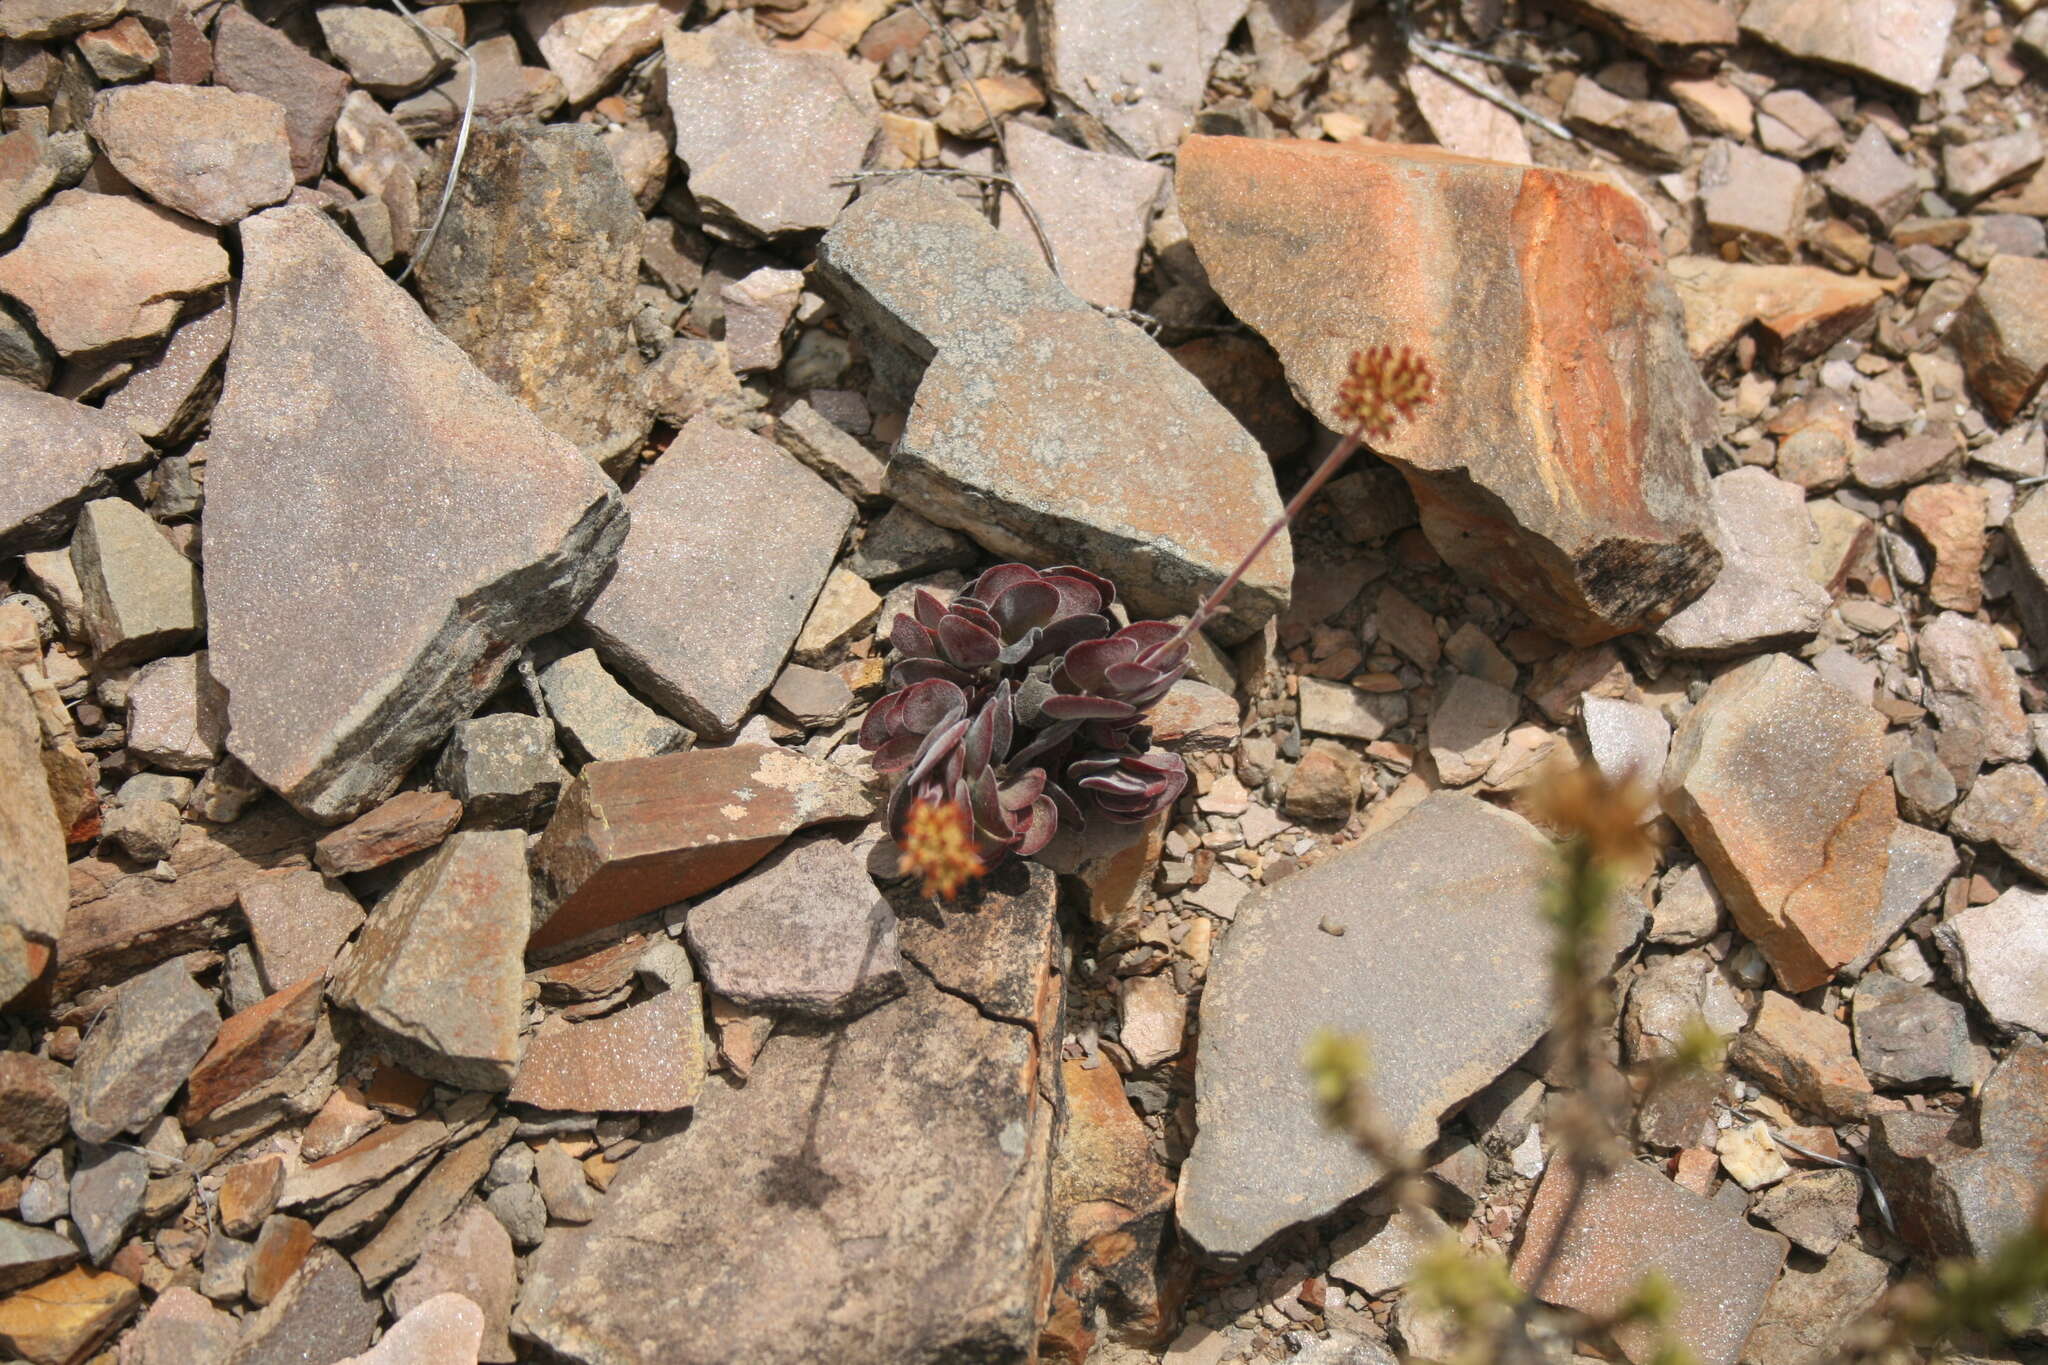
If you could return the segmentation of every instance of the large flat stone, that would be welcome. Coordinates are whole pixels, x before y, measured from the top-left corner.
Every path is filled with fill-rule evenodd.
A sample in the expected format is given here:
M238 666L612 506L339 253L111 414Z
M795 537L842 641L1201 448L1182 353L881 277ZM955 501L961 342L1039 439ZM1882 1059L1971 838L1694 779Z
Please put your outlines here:
M1437 400L1374 447L1409 478L1427 535L1447 561L1492 583L1547 631L1581 645L1657 623L1700 593L1720 568L1700 444L1714 434L1713 403L1687 352L1680 305L1664 275L1655 236L1637 203L1615 187L1576 173L1480 161L1426 147L1193 137L1179 151L1178 196L1191 239L1224 303L1275 346L1296 395L1331 429L1344 428L1337 397L1353 350L1371 343L1413 347L1431 362Z
M1785 990L1797 993L1826 981L1836 969L1879 948L1892 929L1882 898L1897 805L1881 742L1885 719L1788 655L1767 655L1721 675L1677 729L1662 780L1663 806L1692 845L1742 930L1762 952Z
M240 93L222 88L154 82L103 89L95 98L89 127L95 141L119 175L167 208L217 226L234 223L257 209L278 203L290 193L295 178L284 107L259 95Z
M1753 0L1743 11L1741 26L1745 34L1799 58L1872 76L1922 95L1930 94L1943 68L1947 42L1958 8L1956 0Z
M761 1052L744 1087L709 1082L688 1128L637 1153L588 1227L555 1231L533 1261L513 1332L581 1365L927 1365L968 1360L1007 1365L1031 1359L1047 1265L1047 1216L1060 1000L1052 873L1013 862L931 934L949 944L909 977L908 993L839 1028L779 1030ZM1027 987L1023 1014L1004 998L1011 981Z
M311 817L334 823L359 813L395 788L408 766L494 690L521 643L564 624L591 598L625 533L618 493L599 470L489 381L337 230L310 209L284 208L246 221L237 329L209 445L207 540L212 673L229 690L230 751Z
M155 1119L213 1043L221 1022L212 994L197 985L182 960L164 963L124 984L86 1039L73 1072L70 1125L80 1138L102 1143Z
M149 459L149 448L122 422L91 407L0 378L0 557L48 549L65 543L78 510L86 501L111 493L116 479L140 467Z
M592 126L504 124L480 129L472 138L458 183L432 250L420 260L417 272L423 306L436 325L465 351L484 374L538 415L545 426L608 467L630 465L652 421L639 391L640 357L630 331L644 222L617 165Z
M1075 562L1111 577L1135 611L1162 617L1191 611L1281 510L1269 463L1261 448L1185 369L1135 327L1097 313L1055 281L1035 246L1000 235L946 189L927 179L905 178L865 190L820 244L820 278L843 299L882 376L914 404L888 469L886 491L932 522L966 532L995 554L1038 562ZM1292 577L1291 551L1282 536L1234 589L1209 631L1227 643L1241 639L1277 612Z
M1133 156L1146 159L1172 152L1191 126L1204 95L1211 70L1247 7L1246 0L1054 0L1041 11L1047 75L1054 91L1099 124Z
M1937 930L1938 938L1954 959L1961 977L1991 1022L2001 1031L2024 1030L2039 1035L2048 1034L2048 896L2015 886L1988 904L1971 907L1947 921Z
M615 573L583 615L600 654L671 714L707 736L732 734L778 675L828 574L855 513L845 497L773 443L700 415L683 428L661 458L644 473L627 500L631 521Z
M1403 818L1353 848L1248 898L1213 959L1203 1000L1196 1077L1198 1136L1181 1173L1178 1208L1181 1231L1215 1256L1243 1257L1287 1226L1326 1214L1384 1177L1383 1166L1320 1120L1309 1077L1298 1061L1319 1031L1363 1038L1376 1069L1368 1081L1387 1131L1402 1148L1419 1150L1437 1138L1440 1121L1524 1055L1549 1025L1546 955L1550 939L1538 902L1549 865L1546 841L1525 820L1470 797L1446 793L1430 797ZM1342 937L1323 931L1323 922L1343 924Z

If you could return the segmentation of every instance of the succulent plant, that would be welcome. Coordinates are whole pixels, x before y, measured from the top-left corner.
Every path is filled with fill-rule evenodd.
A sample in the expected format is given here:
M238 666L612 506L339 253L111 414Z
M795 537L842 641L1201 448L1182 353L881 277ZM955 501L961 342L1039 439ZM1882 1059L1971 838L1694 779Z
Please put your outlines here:
M1139 823L1172 804L1186 786L1187 772L1178 756L1153 750L1146 713L1188 669L1189 648L1181 632L1165 622L1140 621L1118 629L1110 613L1117 591L1106 578L1070 565L1038 570L1016 562L989 568L949 603L924 588L917 591L913 609L892 622L891 691L870 709L859 734L878 771L901 774L888 810L890 833L903 845L914 807L952 805L970 813L977 855L989 867L1011 852L1028 857L1044 848L1063 821L1077 828L1095 813L1116 822Z

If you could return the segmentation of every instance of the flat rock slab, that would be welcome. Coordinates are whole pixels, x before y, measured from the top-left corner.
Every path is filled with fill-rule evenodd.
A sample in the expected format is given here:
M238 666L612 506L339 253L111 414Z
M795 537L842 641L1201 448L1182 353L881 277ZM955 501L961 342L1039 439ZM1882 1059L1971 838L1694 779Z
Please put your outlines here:
M212 995L196 984L182 960L171 960L129 981L116 992L111 1007L87 1035L72 1074L71 1129L88 1142L105 1142L156 1117L213 1043L222 1023Z
M757 864L799 828L821 822L866 819L877 802L855 777L828 762L774 746L740 745L586 766L566 789L534 853L540 911L531 946L544 949L701 894Z
M1582 645L1654 624L1703 591L1719 568L1701 444L1715 433L1713 403L1687 352L1681 312L1644 213L1622 190L1577 173L1480 161L1426 147L1193 137L1180 147L1177 193L1193 244L1223 301L1276 348L1295 394L1332 430L1348 425L1337 414L1338 391L1354 349L1373 344L1410 347L1429 359L1437 400L1373 448L1406 474L1429 538L1446 560L1491 582L1548 632Z
M2002 1031L2022 1030L2048 1035L2048 993L2042 986L2048 979L2048 897L2016 886L1987 904L1969 908L1940 927L1937 938L1956 960L1962 977L1989 1019Z
M1155 205L1168 179L1167 166L1087 149L1021 124L1006 132L1011 174L1029 197L1058 258L1064 282L1086 301L1104 308L1129 308L1133 298L1136 268ZM1005 196L999 212L1002 232L1038 249L1036 232L1015 197Z
M1984 278L1957 317L1953 335L1969 375L1971 388L2000 422L2010 422L2039 389L2048 369L2048 324L2043 324L2042 313L2048 306L2048 261L2017 256L1998 256L1990 262Z
M671 714L705 735L733 734L776 677L804 625L855 515L852 503L793 457L763 438L724 427L707 414L689 421L626 499L632 517L616 573L586 611L583 620L601 655Z
M1956 0L1879 0L1867 4L1857 0L1756 0L1744 8L1741 24L1743 32L1790 55L1872 76L1924 96L1931 93L1942 71L1947 42L1958 8Z
M668 104L675 127L676 155L688 169L688 187L709 221L729 231L764 236L828 228L853 191L838 180L860 169L881 120L868 76L859 64L834 53L779 50L759 40L749 16L737 13L693 32L674 27L665 32Z
M505 124L476 131L434 247L417 266L421 299L428 316L467 353L484 374L538 415L543 425L601 463L631 462L652 421L638 385L641 361L630 330L644 222L615 161L593 127L572 125L541 127Z
M1548 1028L1547 931L1538 902L1549 865L1546 842L1527 821L1470 797L1447 793L1430 797L1404 817L1356 847L1247 899L1215 955L1202 1005L1196 1076L1198 1135L1180 1176L1180 1228L1214 1256L1244 1257L1287 1226L1323 1215L1381 1180L1385 1170L1343 1135L1322 1125L1300 1056L1319 1030L1363 1037L1373 1058L1372 1092L1392 1138L1404 1149L1421 1149L1436 1138L1441 1120L1520 1058ZM1342 937L1323 931L1325 921L1344 925Z
M0 677L0 923L12 927L29 940L47 947L54 944L64 930L69 899L66 841L41 760L42 734L34 705L19 677L9 673Z
M361 906L345 889L312 870L284 870L253 878L239 893L238 903L249 926L256 966L266 988L274 993L310 975L325 972L342 946L365 921Z
M261 779L313 818L336 824L390 793L411 763L495 690L520 643L563 625L587 602L613 561L625 524L617 491L597 468L484 377L359 250L313 210L285 207L245 222L238 323L209 445L207 551L212 673L230 691L230 749Z
M1032 1357L1045 1259L1057 1044L1048 1032L1060 1011L1059 977L1041 975L1024 1020L976 1006L1009 963L1050 964L1057 941L1052 874L1016 864L941 931L962 941L950 961L908 975L908 992L848 1024L821 1031L779 1031L764 1047L744 1088L710 1081L685 1132L645 1147L619 1176L593 1223L553 1232L532 1263L513 1333L582 1365L932 1365L952 1361L1021 1362Z
M1098 122L1137 157L1147 159L1172 152L1189 129L1205 92L1211 70L1247 7L1244 0L1052 0L1042 18L1048 76L1053 90Z
M510 830L458 832L430 861L410 873L372 912L348 958L333 974L330 998L359 1015L410 1071L460 1088L503 1091L511 1086L520 1048L524 945L532 922L524 833Z
M904 983L895 915L867 875L869 844L815 838L782 850L741 881L689 910L686 935L708 985L719 995L754 1010L832 1018L852 1017L903 991Z
M687 1108L695 1102L705 1080L702 1000L698 987L676 986L652 998L605 1017L578 1024L552 1023L534 1034L507 1100L547 1110L586 1113L661 1113Z
M1718 525L1717 539L1723 558L1722 571L1705 593L1666 620L1657 630L1657 639L1675 655L1724 656L1813 636L1831 605L1830 595L1804 572L1815 534L1801 487L1757 467L1743 467L1715 477L1710 493Z
M214 87L153 82L103 89L95 98L89 127L94 140L121 176L163 206L218 227L237 222L253 211L282 201L290 192L295 180L285 107L261 96Z
M8 380L0 380L0 557L48 549L66 543L75 517L83 503L111 492L116 479L146 464L151 452L126 424L94 408Z
M1782 1235L1761 1229L1638 1163L1625 1159L1608 1175L1587 1181L1567 1162L1554 1159L1536 1193L1513 1269L1517 1282L1544 1301L1594 1314L1612 1313L1630 1298L1645 1273L1656 1270L1671 1282L1677 1306L1669 1329L1703 1365L1735 1365L1785 1260L1790 1245ZM1615 1330L1616 1341L1631 1360L1648 1363L1657 1353L1658 1329L1639 1321ZM1544 1262L1554 1244L1559 1246L1546 1274ZM1574 1185L1585 1185L1573 1209Z
M966 532L993 553L1039 563L1076 562L1112 578L1135 611L1162 617L1188 612L1216 585L1281 509L1269 462L1260 446L1193 377L1138 329L1093 310L1054 279L1035 245L1003 236L933 180L909 176L866 189L819 246L819 276L844 301L881 374L914 403L888 469L886 491L932 522ZM1292 557L1283 535L1236 586L1209 631L1227 644L1241 639L1278 612L1292 578Z
M1781 374L1821 354L1872 316L1879 304L1899 289L1900 282L1852 276L1813 266L1742 263L1689 255L1672 261L1667 271L1683 307L1688 348L1697 362L1709 366L1729 353L1746 330L1755 325L1766 363Z
M285 34L240 9L223 10L215 24L213 52L214 82L233 91L267 98L283 106L294 179L316 180L325 166L330 137L350 87L347 75L303 50Z
M608 3L601 0L524 0L519 9L520 20L550 70L560 79L568 102L581 105L604 91L628 66L661 45L664 28L681 20L690 7L688 0L645 0L641 3Z
M1881 743L1886 721L1871 706L1856 701L1789 655L1767 655L1722 675L1678 728L1663 775L1662 804L1699 856L1744 934L1759 948L1785 990L1797 993L1825 982L1841 965L1864 958L1890 936L1883 895L1897 804Z

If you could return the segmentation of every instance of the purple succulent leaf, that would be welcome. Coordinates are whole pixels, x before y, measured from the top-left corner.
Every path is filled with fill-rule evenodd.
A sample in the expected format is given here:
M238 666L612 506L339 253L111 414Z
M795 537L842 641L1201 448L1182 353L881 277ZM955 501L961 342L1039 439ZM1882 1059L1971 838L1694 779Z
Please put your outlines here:
M1105 687L1107 670L1112 666L1134 661L1137 651L1135 644L1116 635L1105 639L1085 641L1067 649L1060 668L1069 683L1076 691L1093 692Z
M1043 794L1048 784L1048 775L1043 768L1033 768L1002 787L999 794L1000 803L1008 810L1017 810L1027 806Z
M995 634L972 623L963 615L949 614L938 626L939 643L946 658L957 666L970 669L984 667L995 662L1001 650L1001 643Z
M1141 663L1131 662L1110 665L1105 671L1106 691L1121 696L1148 690L1160 680L1161 672Z
M1042 580L1059 594L1059 606L1054 619L1059 620L1074 616L1100 613L1106 605L1100 591L1094 584L1069 574L1048 574Z
M1175 643L1165 643L1141 650L1137 662L1160 671L1164 671L1185 665L1191 661L1191 650L1186 640Z
M996 760L993 749L996 712L994 707L985 704L972 718L963 743L964 765L970 773L987 768Z
M889 739L874 751L871 761L874 770L880 773L891 773L906 770L915 759L924 742L925 737L909 734L901 734Z
M1017 583L1035 581L1040 577L1038 571L1022 563L1010 562L994 566L982 573L968 588L967 594L982 602L992 602Z
M949 721L926 736L905 782L915 784L930 775L951 757L956 757L960 741L964 736L968 723L964 716Z
M1136 709L1125 702L1109 697L1074 695L1056 695L1044 701L1042 713L1055 720L1117 720L1135 717L1138 713Z
M929 733L942 726L944 722L965 710L967 698L960 686L944 678L933 678L915 683L903 690L898 707L898 727L921 734Z
M978 828L984 836L1008 843L1015 833L1008 813L1002 806L995 776L991 769L984 768L973 775L969 785L969 804Z
M1059 812L1052 798L1040 795L1026 808L1018 822L1016 833L1016 852L1022 856L1031 856L1041 851L1057 832L1059 821Z
M901 660L891 666L889 676L892 686L906 688L920 682L936 679L948 681L964 689L973 683L972 675L939 658Z
M993 717L990 744L991 762L999 764L1005 761L1012 743L1015 729L1012 692L1008 679L1000 682L985 704L986 713Z
M1077 830L1085 825L1085 817L1079 805L1071 794L1059 783L1048 784L1045 795L1053 801L1061 819Z
M999 666L1007 668L1027 663L1033 656L1041 652L1039 644L1042 632L1035 627L1028 630L1015 641L1004 646L997 660Z
M991 604L990 611L1000 625L1004 641L1015 641L1029 630L1047 625L1053 620L1061 604L1061 595L1055 586L1035 577L1030 580L1020 581L1004 590Z
M1028 665L1042 658L1063 654L1076 645L1086 641L1101 639L1109 635L1113 627L1108 618L1093 614L1066 617L1055 621L1041 632L1037 644L1023 662Z
M939 622L946 613L947 607L945 601L926 588L917 588L913 597L913 611L918 622L928 628L935 630Z
M1041 710L1044 701L1054 694L1054 689L1040 677L1028 676L1017 683L1014 705L1015 718L1020 725L1028 728L1040 725L1044 720Z
M863 748L872 751L877 750L896 733L897 715L902 702L902 692L892 692L875 702L863 720L858 739Z
M932 658L938 655L937 641L932 631L907 614L898 614L891 626L889 636L892 647L899 658Z
M1079 722L1064 721L1053 724L1007 761L1012 768L1020 768L1069 740L1080 728Z
M1046 569L1043 576L1076 579L1094 588L1099 596L1099 605L1090 610L1103 612L1117 601L1117 590L1110 580L1089 570L1071 565L1059 565Z
M949 609L948 616L966 621L993 636L1000 638L1002 634L1001 626L993 615L981 604L957 598Z
M1178 628L1169 622L1152 620L1135 622L1117 632L1116 638L1129 640L1141 652L1159 647L1171 641L1178 632Z

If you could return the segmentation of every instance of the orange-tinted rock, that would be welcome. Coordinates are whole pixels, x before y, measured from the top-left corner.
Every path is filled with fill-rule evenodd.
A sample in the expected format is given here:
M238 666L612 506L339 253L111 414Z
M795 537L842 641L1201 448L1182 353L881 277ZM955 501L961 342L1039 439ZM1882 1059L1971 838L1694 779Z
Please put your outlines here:
M1971 387L1997 422L2009 422L2039 389L2048 371L2048 281L2048 261L2015 256L1998 256L1991 261L1982 282L1958 314L1951 334L1966 366Z
M1548 0L1549 7L1564 11L1576 19L1611 35L1663 68L1685 73L1702 74L1718 66L1723 52L1738 42L1737 22L1731 7L1716 0Z
M220 1186L217 1208L223 1230L232 1236L245 1236L262 1225L274 1210L283 1188L284 1174L283 1158L275 1153L235 1165L227 1171Z
M1619 189L1580 174L1462 158L1430 147L1193 137L1180 148L1178 193L1192 241L1222 299L1276 347L1296 391L1327 426L1342 429L1337 390L1354 349L1376 344L1412 347L1427 357L1436 378L1436 401L1374 447L1407 475L1430 540L1446 561L1490 581L1544 629L1582 645L1656 623L1704 590L1718 569L1701 443L1713 434L1714 407L1686 349L1679 304L1663 274L1656 239L1638 205Z
M1881 744L1885 719L1788 655L1767 655L1722 675L1678 728L1662 778L1663 805L1703 862L1743 933L1757 945L1786 991L1800 992L1825 982L1841 965L1860 959L1897 927L1885 918L1882 895L1897 804Z
M696 987L679 987L602 1019L574 1025L550 1024L534 1034L507 1100L550 1110L585 1112L662 1112L689 1107L695 1100L705 1076L701 1003Z
M35 1158L64 1136L69 1105L70 1071L65 1066L27 1051L0 1051L0 1177L26 1171Z
M321 838L314 848L315 862L323 872L336 877L370 870L437 845L455 829L462 816L462 803L446 793L424 790L406 791L384 802L347 825Z
M1813 266L1733 263L1706 256L1688 256L1670 262L1669 274L1684 309L1687 344L1696 361L1707 365L1728 354L1746 328L1756 324L1766 364L1784 373L1819 355L1870 318L1879 303L1897 290L1902 282L1846 276Z
M1732 1043L1728 1059L1736 1068L1758 1079L1767 1089L1803 1109L1839 1122L1855 1122L1865 1117L1873 1087L1855 1058L1848 1027L1830 1016L1804 1009L1786 995L1767 991L1754 1020Z
M229 1018L222 1025L213 1045L190 1076L180 1120L188 1126L201 1123L222 1107L277 1075L312 1037L322 1006L322 977L311 975Z
M1969 483L1949 482L1917 485L1908 492L1902 503L1903 516L1933 549L1935 562L1927 584L1928 596L1936 607L1972 614L1982 605L1983 589L1981 570L1985 555L1989 496L1985 489Z
M266 1218L256 1238L247 1265L245 1292L250 1302L260 1307L270 1302L305 1261L316 1244L311 1224L299 1218L281 1214L274 1214Z
M140 1305L138 1286L123 1276L80 1267L0 1300L0 1348L38 1365L66 1365L89 1355L92 1347L121 1326Z
M700 894L753 866L798 829L819 822L867 818L876 803L853 776L831 764L778 748L749 745L589 764L565 792L533 856L544 917L529 948L547 948Z

